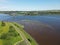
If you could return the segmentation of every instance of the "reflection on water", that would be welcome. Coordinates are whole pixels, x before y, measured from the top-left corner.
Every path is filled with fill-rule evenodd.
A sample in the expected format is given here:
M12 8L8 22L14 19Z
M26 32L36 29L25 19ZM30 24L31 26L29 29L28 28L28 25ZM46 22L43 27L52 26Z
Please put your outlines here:
M29 33L39 44L40 45L40 44L43 45L60 45L60 16L14 16L16 17L11 16L7 15L9 16L5 15L0 15L0 20L7 21L12 21L16 22L20 24L22 24L26 27L25 28L24 27L25 31ZM31 21L20 21L22 20L33 20ZM33 22L36 21L38 22Z
M18 22L19 24L23 24L25 26L24 30L30 34L39 44L40 45L40 44L43 45L60 45L60 33L58 33L58 31L60 32L59 30L56 30L55 27L49 26L51 25L44 24L40 22L35 22L31 21L33 22L29 21L21 21L23 22ZM57 31L57 32L56 32L56 31Z
M8 18L12 18L7 14L0 14L0 21L10 19Z
M60 16L18 16L12 17L14 16L10 16L7 14L8 15L4 14L0 14L0 20L7 21L13 21L17 22L15 21L27 20L38 21L44 23L45 23L54 27L58 30L60 30Z

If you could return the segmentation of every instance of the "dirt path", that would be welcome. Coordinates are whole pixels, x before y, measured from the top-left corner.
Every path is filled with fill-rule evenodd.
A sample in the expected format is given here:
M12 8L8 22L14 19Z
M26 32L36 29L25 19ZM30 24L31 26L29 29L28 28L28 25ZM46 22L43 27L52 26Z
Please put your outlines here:
M21 32L19 28L14 25L15 24L10 23L16 30L20 35L22 37L23 41L26 45L32 45L30 43L26 38L23 32L22 31ZM18 41L17 43L19 43ZM22 44L23 44L23 43L22 42Z

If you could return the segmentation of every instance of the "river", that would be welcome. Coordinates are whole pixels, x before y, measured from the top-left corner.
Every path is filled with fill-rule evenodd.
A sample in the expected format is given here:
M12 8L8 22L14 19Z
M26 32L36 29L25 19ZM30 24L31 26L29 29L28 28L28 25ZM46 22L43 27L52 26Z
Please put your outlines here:
M16 22L25 26L24 30L28 33L37 41L39 45L60 45L60 16L11 16L7 14L0 14L0 21L5 21ZM29 20L30 20L30 21L29 22Z

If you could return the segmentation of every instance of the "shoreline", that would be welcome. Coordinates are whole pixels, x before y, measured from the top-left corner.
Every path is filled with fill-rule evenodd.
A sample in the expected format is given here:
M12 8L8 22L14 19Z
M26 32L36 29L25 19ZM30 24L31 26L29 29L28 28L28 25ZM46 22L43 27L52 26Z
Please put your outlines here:
M59 37L60 37L56 32L57 30L56 31L54 27L47 26L49 25L46 26L46 24L36 22L32 22L28 21L29 22L25 21L20 22L18 23L21 24L25 26L24 29L24 30L32 36L38 43L38 44L45 45L56 45L60 44L60 43L58 43L60 39Z

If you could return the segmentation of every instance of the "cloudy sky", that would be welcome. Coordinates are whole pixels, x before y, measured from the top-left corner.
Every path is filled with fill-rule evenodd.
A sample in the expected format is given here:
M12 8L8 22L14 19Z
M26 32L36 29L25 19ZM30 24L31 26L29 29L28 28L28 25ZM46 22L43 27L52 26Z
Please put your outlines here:
M0 11L5 11L10 10L8 11L12 10L16 11L15 10L21 11L25 11L38 10L60 10L60 0L0 0Z

